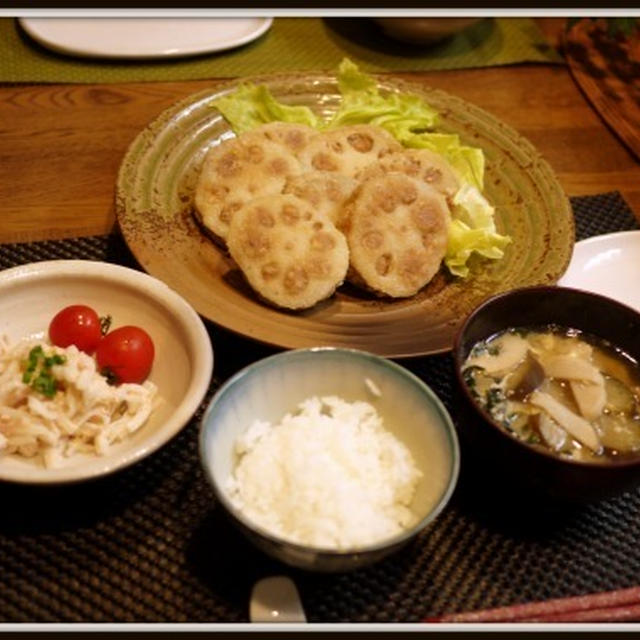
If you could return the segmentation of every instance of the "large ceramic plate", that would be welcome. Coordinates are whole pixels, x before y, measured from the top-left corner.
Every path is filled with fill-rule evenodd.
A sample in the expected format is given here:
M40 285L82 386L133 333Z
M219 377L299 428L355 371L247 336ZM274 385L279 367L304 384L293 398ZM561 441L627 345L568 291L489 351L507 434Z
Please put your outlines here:
M525 138L481 109L448 94L393 79L379 79L381 90L418 93L441 113L441 130L458 133L465 143L484 148L487 164L485 193L495 207L498 230L513 237L502 260L478 262L468 280L455 280L443 272L413 298L389 302L375 299L344 285L331 299L305 312L291 313L269 308L255 297L232 262L203 235L192 217L193 192L204 154L213 145L232 134L227 123L210 104L212 99L236 89L234 84L195 94L163 113L137 136L126 154L118 175L116 205L118 220L128 246L145 269L177 290L202 316L229 330L276 347L295 348L324 345L359 348L390 357L407 357L447 351L451 348L456 329L471 309L492 294L520 286L554 283L568 266L575 238L571 205L548 164ZM254 83L266 83L277 98L290 104L306 104L324 116L335 110L340 98L334 76L305 74L251 78Z

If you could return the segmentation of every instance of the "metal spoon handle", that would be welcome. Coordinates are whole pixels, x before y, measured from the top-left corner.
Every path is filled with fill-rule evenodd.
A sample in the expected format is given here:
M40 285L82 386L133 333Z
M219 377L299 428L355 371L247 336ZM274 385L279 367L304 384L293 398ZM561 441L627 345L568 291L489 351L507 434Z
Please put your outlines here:
M285 576L274 576L259 580L254 586L251 593L249 613L251 622L274 622L279 623L306 622L306 618L297 588L291 579Z

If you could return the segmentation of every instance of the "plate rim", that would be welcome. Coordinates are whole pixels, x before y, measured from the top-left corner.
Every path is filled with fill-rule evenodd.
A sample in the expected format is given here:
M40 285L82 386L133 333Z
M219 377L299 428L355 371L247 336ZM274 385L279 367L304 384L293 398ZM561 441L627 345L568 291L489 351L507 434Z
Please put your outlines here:
M575 243L575 247L582 247L591 244L597 244L606 240L614 239L617 237L624 237L637 236L640 240L640 229L629 229L627 230L623 230L601 234L599 234L580 240Z
M253 30L242 36L219 45L215 44L176 48L136 53L123 53L108 47L95 47L87 48L69 41L65 42L59 40L42 31L34 21L50 20L65 21L75 20L83 18L59 18L23 17L17 18L19 24L30 37L42 46L53 51L76 57L99 59L124 60L157 60L192 57L204 54L224 51L238 47L257 39L269 30L273 23L273 18L269 17L253 16L249 18L224 18L228 19L253 19L259 22ZM210 18L218 21L222 18ZM100 20L105 18L94 18L94 20ZM118 18L124 20L128 18ZM161 19L157 17L152 19ZM204 20L209 18L200 18Z
M591 248L613 243L617 240L634 240L640 247L640 229L628 229L590 236L575 243L571 260L567 268L558 281L558 285L569 287L579 288L615 299L635 309L637 303L626 300L619 296L611 296L611 291L606 292L602 289L593 289L583 279L584 270L578 268L578 257L581 265L591 258L599 254L600 250L589 252ZM617 248L625 249L618 244L618 248L612 245L611 249ZM576 273L571 275L572 267ZM619 288L615 288L616 294Z

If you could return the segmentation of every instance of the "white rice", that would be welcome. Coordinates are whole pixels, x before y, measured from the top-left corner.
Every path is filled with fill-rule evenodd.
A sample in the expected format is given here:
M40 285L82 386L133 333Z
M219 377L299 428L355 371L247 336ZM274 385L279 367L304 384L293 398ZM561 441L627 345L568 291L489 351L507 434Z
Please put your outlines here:
M237 441L236 449L239 459L227 486L230 499L247 518L273 534L297 543L321 548L346 549L373 544L398 534L418 520L409 507L421 474L408 449L384 428L382 419L373 406L366 402L349 403L335 396L310 398L302 402L294 413L287 414L278 425L256 420Z

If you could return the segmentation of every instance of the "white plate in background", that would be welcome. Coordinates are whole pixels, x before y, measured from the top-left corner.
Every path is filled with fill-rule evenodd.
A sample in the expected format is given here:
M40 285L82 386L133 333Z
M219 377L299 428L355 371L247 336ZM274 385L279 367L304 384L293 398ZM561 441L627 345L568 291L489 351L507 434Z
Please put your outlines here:
M20 18L19 22L28 35L42 45L57 52L84 57L138 59L183 57L225 50L243 45L259 37L269 29L273 18L173 18Z
M586 290L608 296L640 311L640 231L625 231L596 236L580 241L575 244L571 261L567 270L558 282L559 285Z

